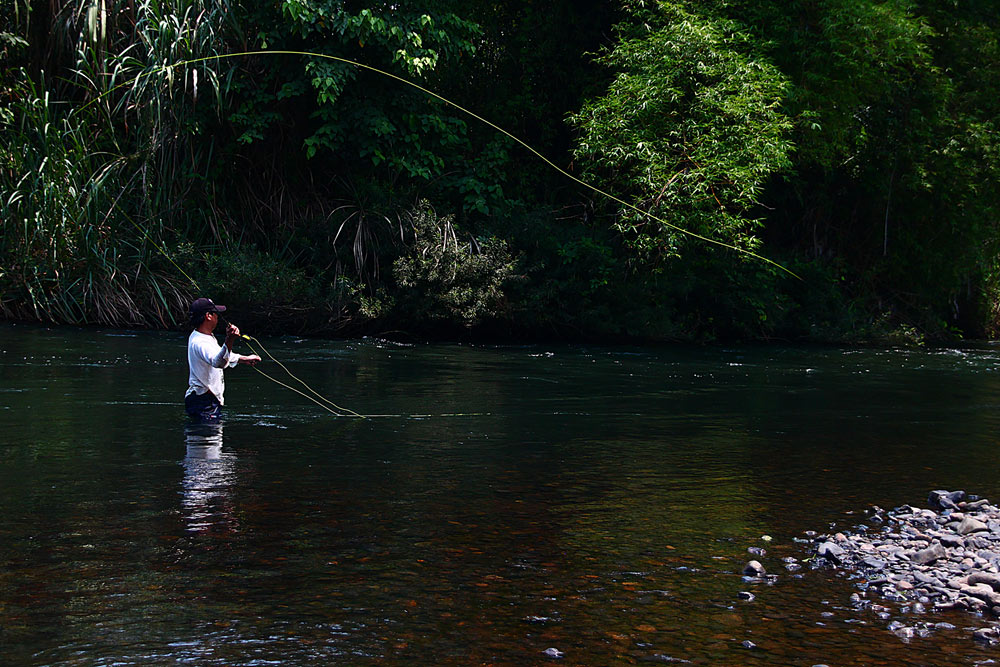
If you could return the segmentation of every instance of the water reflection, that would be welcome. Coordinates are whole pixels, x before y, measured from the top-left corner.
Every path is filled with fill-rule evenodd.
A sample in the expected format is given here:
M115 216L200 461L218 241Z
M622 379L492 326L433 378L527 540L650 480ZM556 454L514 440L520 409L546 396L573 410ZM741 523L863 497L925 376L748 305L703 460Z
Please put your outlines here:
M219 532L236 532L238 527L231 494L236 482L236 458L233 452L223 452L223 423L189 423L185 426L186 456L183 463L185 471L182 487L182 504L188 531L196 533Z
M727 349L480 348L472 346L385 347L381 343L275 342L275 349L310 384L368 414L460 413L464 416L333 421L314 405L252 375L234 375L237 416L223 426L181 425L176 405L155 402L176 389L177 334L91 340L94 332L0 328L0 388L0 400L0 663L17 665L98 663L299 664L545 664L550 646L565 652L564 664L638 664L644 661L708 664L972 664L997 658L992 648L972 642L962 627L987 621L958 614L934 616L959 628L905 645L875 612L849 604L854 582L826 570L787 572L782 557L803 558L802 531L857 525L856 509L924 502L929 488L968 488L994 500L1000 495L1000 380L997 350L961 359L936 353L781 348ZM742 581L740 572L764 533L773 537L762 563L780 578L771 584ZM255 420L265 408L281 411L280 425ZM739 590L756 594L752 603L737 598Z

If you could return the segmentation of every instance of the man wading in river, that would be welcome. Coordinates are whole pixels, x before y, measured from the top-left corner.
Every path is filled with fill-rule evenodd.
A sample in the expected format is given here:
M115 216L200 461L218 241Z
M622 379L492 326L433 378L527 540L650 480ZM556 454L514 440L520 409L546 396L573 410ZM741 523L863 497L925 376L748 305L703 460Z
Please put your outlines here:
M193 329L188 339L187 353L189 366L189 387L185 396L185 408L188 415L199 421L218 421L221 417L221 409L224 402L224 369L239 364L255 365L261 358L256 355L240 355L232 351L234 343L240 335L239 329L233 324L228 324L225 343L220 347L213 333L219 322L219 313L226 311L225 306L215 304L208 298L197 298L190 307L190 323Z

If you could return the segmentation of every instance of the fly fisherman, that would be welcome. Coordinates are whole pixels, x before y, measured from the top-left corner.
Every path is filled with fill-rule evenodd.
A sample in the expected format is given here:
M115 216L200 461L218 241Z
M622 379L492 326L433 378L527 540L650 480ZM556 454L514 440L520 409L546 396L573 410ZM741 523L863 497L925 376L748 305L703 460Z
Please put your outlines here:
M188 415L199 421L218 421L222 415L221 409L224 402L224 376L223 369L240 364L254 365L261 360L258 355L241 355L233 352L233 345L240 335L239 329L231 323L227 326L225 343L220 347L213 333L219 323L219 313L226 311L225 306L215 304L209 298L198 298L190 305L190 325L194 328L188 339L187 353L189 368L189 387L185 396L185 408Z

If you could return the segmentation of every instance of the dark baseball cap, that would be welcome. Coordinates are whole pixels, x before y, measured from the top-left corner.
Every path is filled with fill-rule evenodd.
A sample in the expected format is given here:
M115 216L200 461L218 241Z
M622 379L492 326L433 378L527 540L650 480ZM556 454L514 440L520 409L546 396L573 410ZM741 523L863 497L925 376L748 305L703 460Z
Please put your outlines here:
M190 307L190 314L193 316L213 312L225 312L227 308L223 305L217 305L210 299L202 297L195 300Z

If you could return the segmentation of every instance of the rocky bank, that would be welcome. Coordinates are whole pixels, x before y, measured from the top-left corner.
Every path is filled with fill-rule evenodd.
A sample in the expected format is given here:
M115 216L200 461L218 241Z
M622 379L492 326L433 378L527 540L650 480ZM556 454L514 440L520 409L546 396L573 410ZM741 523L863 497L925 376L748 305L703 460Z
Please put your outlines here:
M807 560L814 567L846 568L857 575L859 592L851 597L855 604L868 605L885 620L890 618L889 610L876 602L894 602L902 611L917 614L947 609L967 610L983 620L1000 618L1000 508L983 499L958 491L935 490L929 494L927 509L906 505L887 511L874 506L867 514L867 525L858 525L853 530L822 535L806 533L811 555ZM933 623L915 621L909 624L893 620L888 629L903 638L923 635L933 630ZM976 640L992 643L1000 641L997 623L973 629Z

